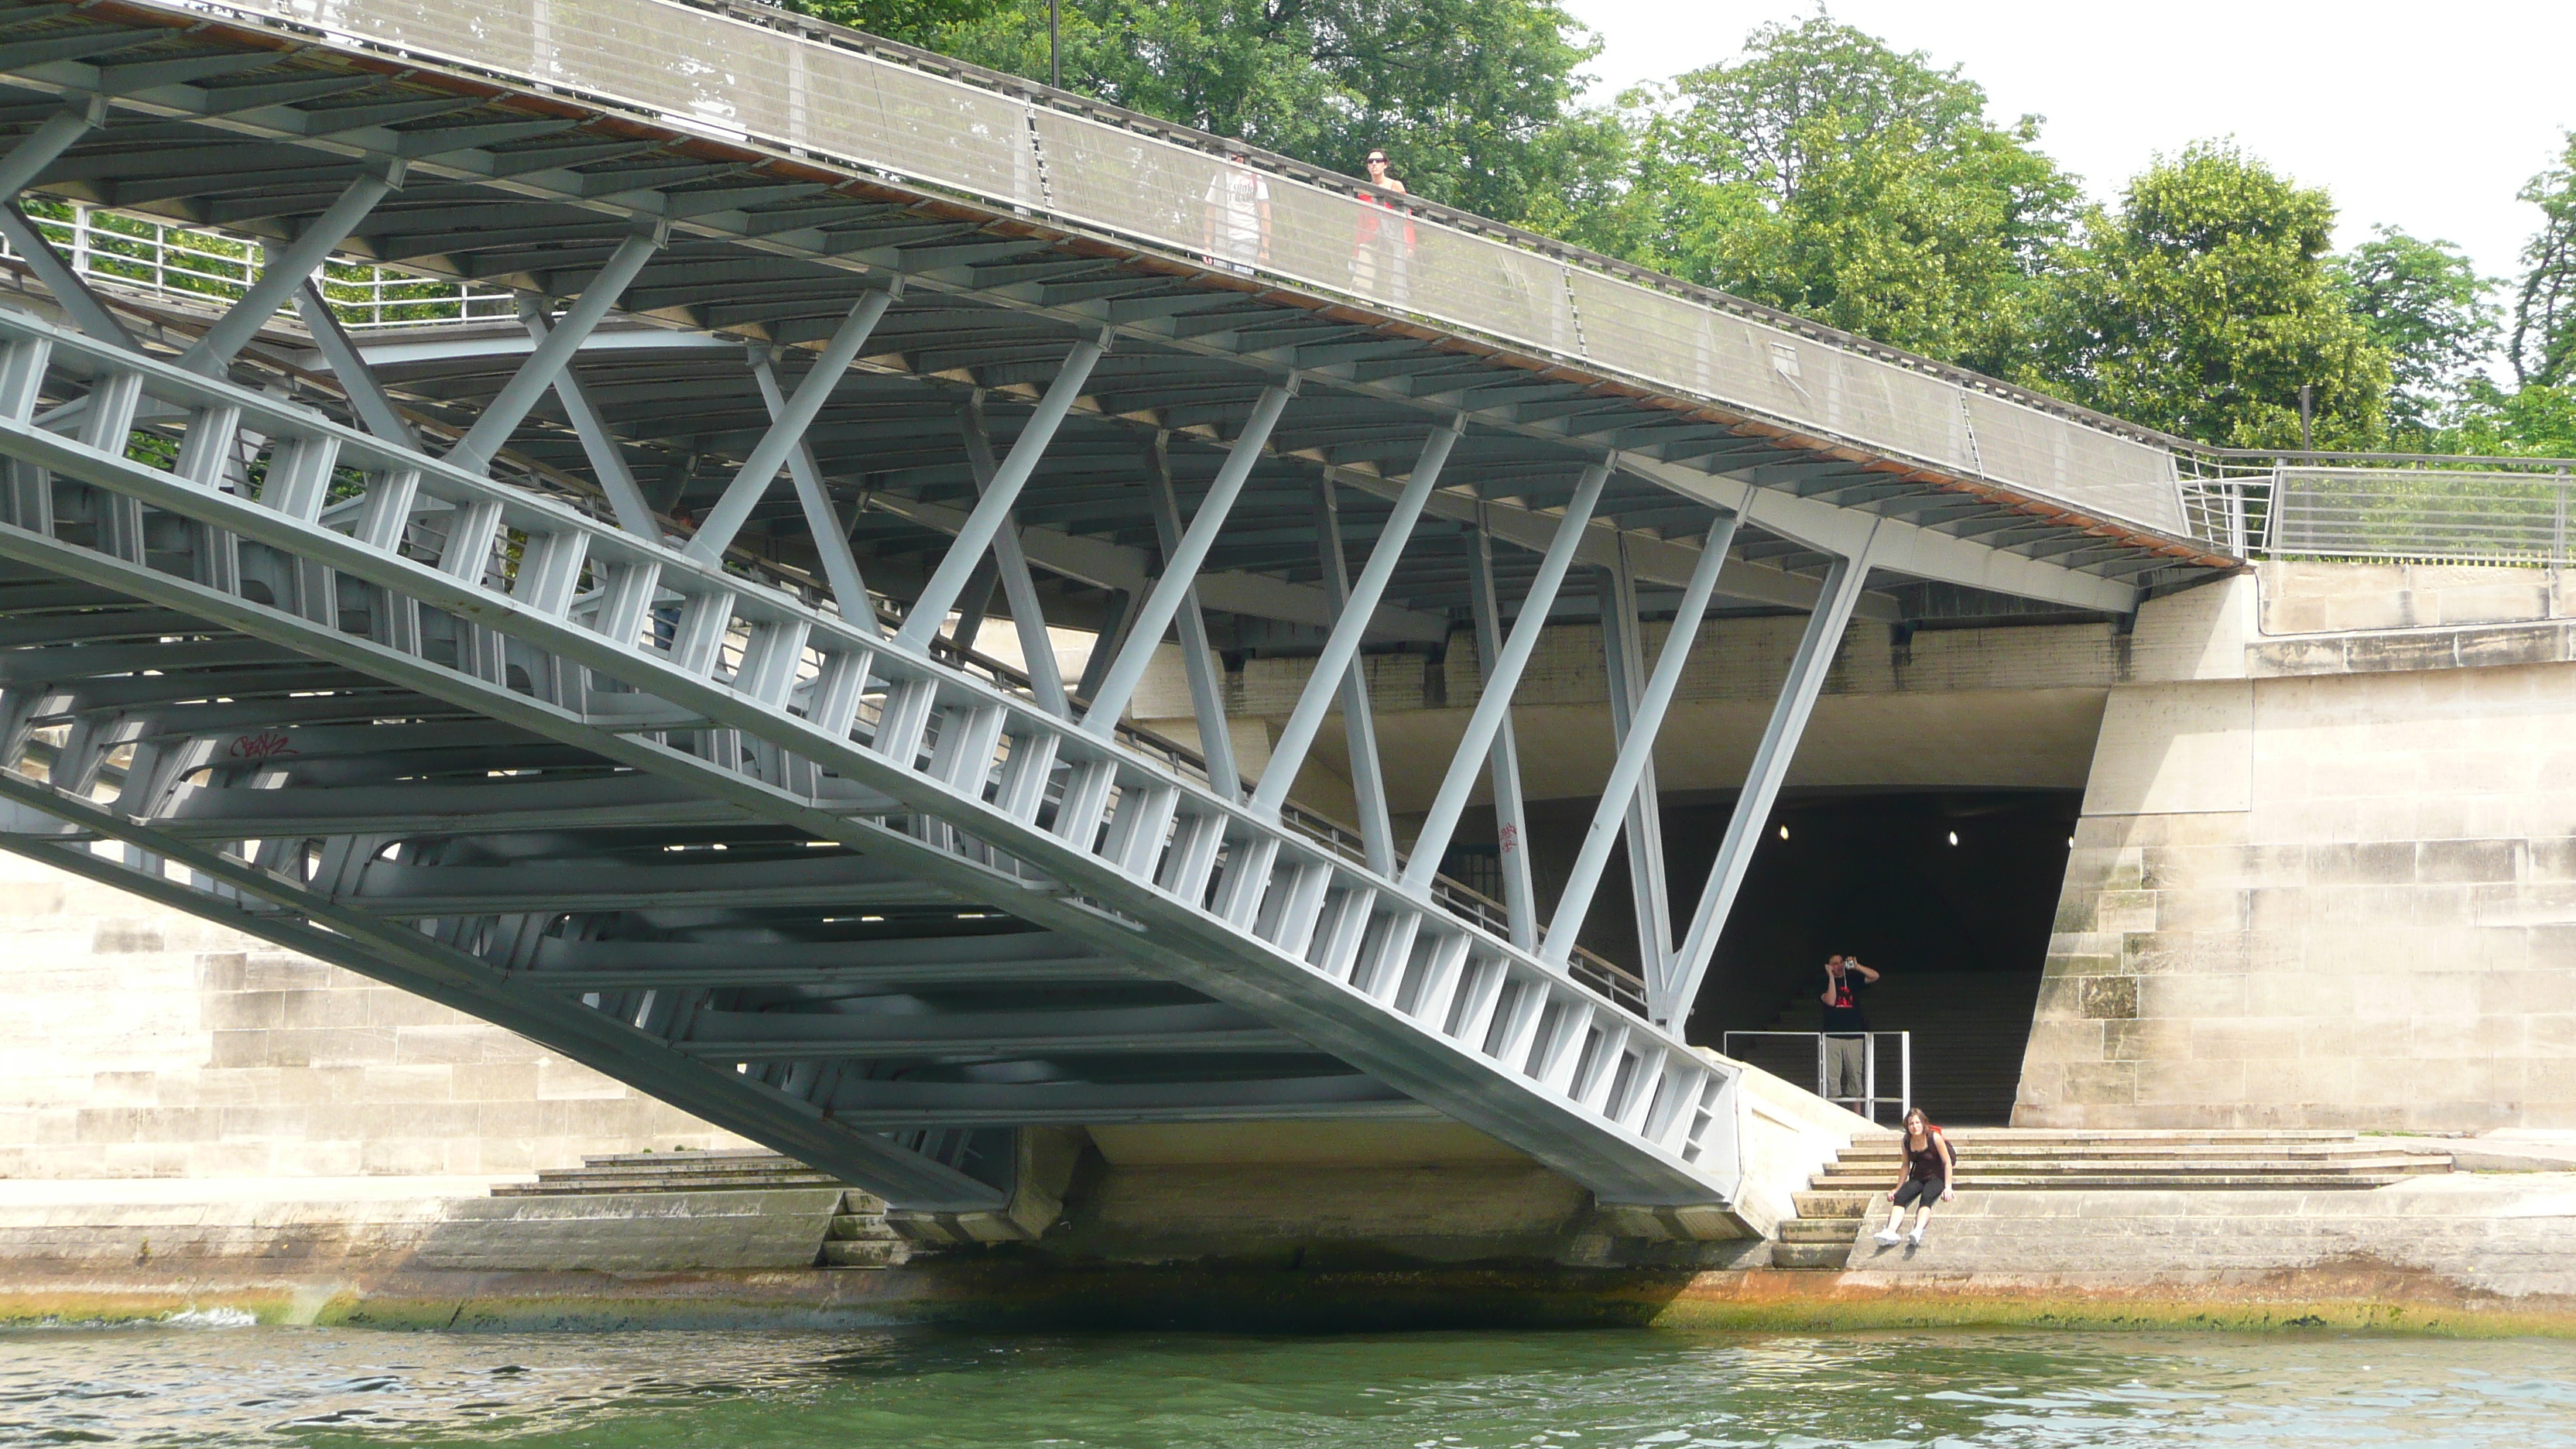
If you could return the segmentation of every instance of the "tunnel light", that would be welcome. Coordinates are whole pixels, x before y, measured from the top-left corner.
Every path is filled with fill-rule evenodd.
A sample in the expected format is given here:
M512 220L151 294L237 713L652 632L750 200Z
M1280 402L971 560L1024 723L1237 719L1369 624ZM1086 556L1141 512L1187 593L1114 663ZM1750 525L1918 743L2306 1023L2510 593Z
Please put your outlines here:
M1948 843L1955 848L1959 843L1959 837L1956 831L1952 831L1948 833Z
M1779 839L1788 840L1790 836L1789 828L1784 824L1778 828Z

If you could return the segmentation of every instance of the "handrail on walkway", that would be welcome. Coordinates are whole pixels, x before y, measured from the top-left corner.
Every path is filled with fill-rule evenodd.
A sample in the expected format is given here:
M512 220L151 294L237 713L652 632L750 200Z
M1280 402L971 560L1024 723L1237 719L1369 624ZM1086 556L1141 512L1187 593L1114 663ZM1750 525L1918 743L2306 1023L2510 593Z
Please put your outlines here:
M1733 1045L1738 1038L1812 1039L1814 1052L1815 1094L1879 1123L1879 1106L1890 1103L1896 1106L1899 1123L1911 1109L1911 1031L1849 1033L1748 1030L1722 1032L1720 1054L1743 1061ZM1864 1092L1858 1097L1834 1095L1830 1090L1827 1038L1850 1039L1856 1037L1864 1040ZM1894 1038L1898 1047L1898 1094L1891 1099L1879 1092L1878 1056L1880 1040Z

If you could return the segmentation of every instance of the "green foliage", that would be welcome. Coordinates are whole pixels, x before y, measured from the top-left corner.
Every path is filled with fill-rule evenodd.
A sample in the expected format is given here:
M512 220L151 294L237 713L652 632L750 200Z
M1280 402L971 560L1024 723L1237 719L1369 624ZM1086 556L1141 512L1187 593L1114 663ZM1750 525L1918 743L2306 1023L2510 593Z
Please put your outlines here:
M2482 377L2470 380L2442 426L2429 436L2424 452L2576 459L2576 386L2529 384L2507 391Z
M1579 67L1597 53L1598 43L1553 0L1062 0L1060 28L1064 85L1114 104L1251 143L1355 176L1372 146L1387 150L1395 172L1416 194L1506 220L1524 217L1539 199L1564 189L1583 160L1603 150L1608 122L1575 111ZM933 0L975 12L902 38L984 65L1037 79L1049 74L1045 6ZM868 29L859 0L784 0L792 9Z
M2036 117L2002 128L1986 119L1986 94L1974 83L1820 14L1798 24L1765 26L1750 37L1743 58L1681 75L1671 86L1621 98L1627 169L1619 184L1575 197L1551 223L1561 235L1632 260L1891 343L1991 371L2008 367L2023 347L2034 278L2053 244L2066 233L2075 182L2036 148Z
M2221 446L2294 447L2300 442L2299 393L2303 383L2314 388L2315 444L2325 449L2365 449L2382 443L2390 358L2346 304L2325 259L2335 211L2324 191L2299 187L2229 143L2200 143L2133 179L2116 214L2098 210L2086 216L2081 241L2064 251L2051 289L2055 305L2028 377L2114 415Z
M786 10L911 45L935 49L955 28L980 22L1008 7L1004 0L778 0ZM1043 3L1038 6L1042 22Z
M2478 277L2468 256L2448 241L2426 241L2384 225L2351 252L2330 259L2329 266L2349 308L2390 360L2393 384L2388 403L2388 425L2402 448L2419 447L2445 409L2458 402L2478 365L2494 352L2498 309L2483 299L2496 281Z
M2515 299L2508 353L2518 382L2555 388L2576 381L2576 134L2570 134L2561 164L2536 176L2519 192L2519 198L2543 209L2543 227L2527 244L2523 255L2527 270Z

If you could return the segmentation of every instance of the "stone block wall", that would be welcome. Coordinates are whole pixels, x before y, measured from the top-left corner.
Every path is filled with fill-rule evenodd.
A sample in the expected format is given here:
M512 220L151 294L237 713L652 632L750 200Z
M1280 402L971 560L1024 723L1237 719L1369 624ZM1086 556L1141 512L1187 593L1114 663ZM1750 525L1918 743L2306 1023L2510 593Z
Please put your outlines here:
M2539 570L2457 570L2413 581L2390 569L2275 564L2232 587L2250 627L2236 654L2111 692L2072 855L2014 1119L2035 1126L2351 1127L2437 1131L2521 1127L2576 1128L2576 659L2552 613L2556 582ZM2286 626L2382 619L2411 581L2411 617L2476 616L2479 626L2294 633ZM2536 618L2498 626L2489 606L2510 597ZM2375 614L2356 581L2379 589Z
M12 1029L0 1038L0 1178L29 1179L519 1175L578 1163L586 1153L748 1145L516 1035L395 989L3 852L0 859L0 954Z

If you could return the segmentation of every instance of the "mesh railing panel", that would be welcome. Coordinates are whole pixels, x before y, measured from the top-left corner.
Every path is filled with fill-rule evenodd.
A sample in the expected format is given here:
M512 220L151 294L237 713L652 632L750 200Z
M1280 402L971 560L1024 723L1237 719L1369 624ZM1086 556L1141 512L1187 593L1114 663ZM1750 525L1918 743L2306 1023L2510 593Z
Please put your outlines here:
M1960 391L1971 423L1981 473L2080 508L2141 522L2174 534L2187 532L2179 482L2169 450L2095 430L2069 426L2066 421L2000 397L1964 389Z
M2439 560L2533 565L2566 563L2571 483L2567 478L2513 473L2340 467L2279 469L2273 477L2267 546L2276 555Z
M885 60L661 0L213 0L408 52L490 69L657 113L676 124L786 145L1093 225L1240 270L1270 274L1634 376L1649 382L2049 496L2088 511L2180 534L2186 525L2171 460L2157 447L1961 387L1957 382L1563 262L1509 244L1193 149Z

